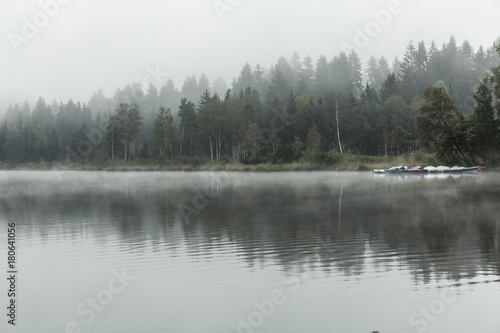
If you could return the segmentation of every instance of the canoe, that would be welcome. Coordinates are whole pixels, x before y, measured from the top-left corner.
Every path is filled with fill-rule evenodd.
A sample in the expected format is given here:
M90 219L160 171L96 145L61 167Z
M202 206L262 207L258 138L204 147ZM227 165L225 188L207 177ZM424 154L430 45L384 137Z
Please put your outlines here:
M476 167L466 167L452 166L449 171L453 173L464 172L477 172L479 168L480 167L474 166Z
M401 172L406 170L407 169L403 166L394 166L390 168L385 170L385 173L396 173Z
M475 167L463 167L459 170L457 171L460 172L478 172L478 168L477 166Z
M402 172L407 170L407 167L403 166L394 166L388 169L373 169L374 173L395 173Z

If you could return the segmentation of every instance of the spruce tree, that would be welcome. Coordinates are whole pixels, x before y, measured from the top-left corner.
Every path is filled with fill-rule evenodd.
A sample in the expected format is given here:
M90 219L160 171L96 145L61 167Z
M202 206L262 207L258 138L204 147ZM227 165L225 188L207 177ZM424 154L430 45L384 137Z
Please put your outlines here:
M485 162L489 162L492 154L498 147L499 123L495 116L495 110L493 104L493 95L491 90L488 85L488 76L482 80L474 95L476 105L470 118L471 126L470 134L471 138L471 144L476 154Z

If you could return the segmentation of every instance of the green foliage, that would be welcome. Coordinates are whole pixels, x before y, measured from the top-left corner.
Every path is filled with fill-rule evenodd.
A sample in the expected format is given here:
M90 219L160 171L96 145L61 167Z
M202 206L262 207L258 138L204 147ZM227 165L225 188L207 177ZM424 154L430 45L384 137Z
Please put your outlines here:
M275 158L273 162L278 164L289 163L293 162L297 157L294 150L291 146L287 145L284 145L279 147L275 155Z
M180 120L180 155L187 155L192 156L194 152L194 147L192 146L196 143L196 139L198 131L198 124L197 115L195 109L195 104L189 101L185 98L182 98L179 107L178 116Z
M151 154L154 158L158 158L161 160L168 159L172 160L177 154L177 147L178 139L177 130L174 124L170 109L165 109L164 107L160 107L156 119L153 130L153 137Z
M382 85L381 90L381 101L384 102L390 97L394 95L399 95L399 87L400 83L398 79L394 73L390 73L387 77Z
M298 136L295 136L294 142L293 142L291 146L294 150L296 156L300 156L304 147L304 145Z
M306 143L306 153L309 158L314 158L315 155L320 151L321 145L321 136L317 129L316 125L317 124L313 123L308 132Z
M118 106L113 115L109 118L107 132L107 136L108 146L110 150L111 158L114 159L119 156L123 156L124 160L128 161L132 154L132 143L139 132L142 125L142 117L139 111L139 106L135 103L131 105L123 103Z
M368 83L378 91L380 91L386 80L391 73L390 70L389 65L386 59L382 57L378 60L372 56L369 60L367 65Z
M223 103L216 93L211 98L210 96L198 112L199 123L201 124L200 129L202 137L210 152L211 160L214 161L219 161L222 155L223 144L226 142L231 132L231 119L228 107L226 102Z
M337 165L341 163L343 161L344 157L337 149L333 149L327 152L323 151L321 151L316 157L316 162L326 165Z
M476 154L485 162L491 162L492 159L495 153L498 153L500 135L499 130L500 122L495 116L495 110L493 104L493 95L491 90L488 85L488 77L484 77L486 78L482 81L474 95L476 105L470 119L470 123L471 127L469 132L471 144Z
M458 106L444 88L432 86L426 89L424 93L424 105L420 108L420 112L417 116L417 125L420 135L420 142L421 146L432 151L436 151L439 157L446 161L452 161L457 158L467 165L475 165L476 161L467 136L469 123L466 120L465 116Z
M398 125L392 132L391 135L392 142L397 155L400 155L411 149L411 134L402 127Z
M500 75L499 57L493 48L479 47L476 52L466 40L460 45L453 37L439 49L435 43L409 43L402 60L394 59L390 68L386 59L371 57L365 70L356 51L342 52L328 59L324 55L315 60L308 56L303 59L296 53L289 59L282 57L266 71L259 65L246 64L229 89L223 78L216 79L211 86L206 74L188 76L179 92L170 79L161 88L151 84L146 88L135 82L118 89L109 99L100 88L91 97L88 105L71 101L47 104L41 96L32 109L29 104L9 106L0 122L0 162L11 165L45 161L104 164L107 159L114 159L112 167L121 168L135 158L148 163L161 161L165 167L193 157L217 163L295 163L300 160L310 166L336 164L350 168L362 156L368 156L401 159L417 150L417 139L422 150L441 162L461 160L469 165L477 159L490 164L499 161ZM440 96L423 93L432 84L441 89ZM369 80L363 89L361 77L364 70ZM491 72L483 84L479 82L489 68ZM416 114L420 112L420 126L416 131Z

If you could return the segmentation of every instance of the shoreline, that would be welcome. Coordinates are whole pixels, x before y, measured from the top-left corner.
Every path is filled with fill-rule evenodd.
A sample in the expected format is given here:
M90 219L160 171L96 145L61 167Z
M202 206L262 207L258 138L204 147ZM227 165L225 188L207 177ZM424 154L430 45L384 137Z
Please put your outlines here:
M188 172L223 171L232 172L284 172L307 171L373 171L370 167L363 165L346 167L336 166L324 166L311 164L299 163L284 164L280 165L268 164L246 165L242 164L206 164L198 166L188 165L171 165L149 164L112 165L102 166L81 164L45 163L30 163L10 167L6 166L0 166L0 171L96 171L119 172L151 172L155 171Z
M395 165L405 165L409 166L420 165L436 165L436 161L429 160L425 161L415 158L415 156L383 157L376 158L363 156L353 156L351 155L336 163L332 164L302 161L289 163L279 164L264 163L256 164L245 164L237 162L217 163L206 162L197 164L172 162L168 163L153 163L145 161L133 161L125 162L121 160L117 161L106 161L99 163L91 163L33 162L15 165L4 164L0 163L0 171L96 171L119 172L134 172L169 171L192 172L217 171L236 172L283 172L306 171L360 171L373 172L374 169L385 169ZM487 170L495 171L500 169L500 165L488 165Z

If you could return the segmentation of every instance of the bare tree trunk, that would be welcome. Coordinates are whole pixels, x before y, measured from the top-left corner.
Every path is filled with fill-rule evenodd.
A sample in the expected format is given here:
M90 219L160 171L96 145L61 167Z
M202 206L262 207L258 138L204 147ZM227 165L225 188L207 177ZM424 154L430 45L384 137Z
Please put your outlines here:
M191 131L190 140L190 147L189 154L190 158L192 156L192 152L193 138L193 134Z
M273 132L272 143L272 150L273 155L275 155L279 146L279 144L281 140L281 138L279 138L276 132Z
M169 144L171 159L173 159L174 155L173 155L174 153L173 148L172 141L173 140L169 139Z
M222 146L222 139L221 141L220 137L217 137L215 141L216 147L216 161L218 162L220 161Z
M340 153L343 155L343 150L341 142L340 132L339 121L339 113L340 109L339 100L339 98L341 103L343 99L343 97L341 92L337 92L335 93L329 94L328 98L328 102L330 107L335 110L335 124L338 144ZM332 131L333 132L332 128L327 127ZM342 98L339 97L341 96Z
M209 137L210 152L211 156L211 161L213 162L214 160L213 149L211 137Z
M111 141L111 146L112 160L114 160L114 134L112 130Z
M183 125L181 133L180 151L180 156L182 156L183 143L184 139L184 133L185 125Z
M339 149L342 156L343 152L340 136L339 123L339 105L338 100L335 96L336 108L336 119L337 135L339 147Z

